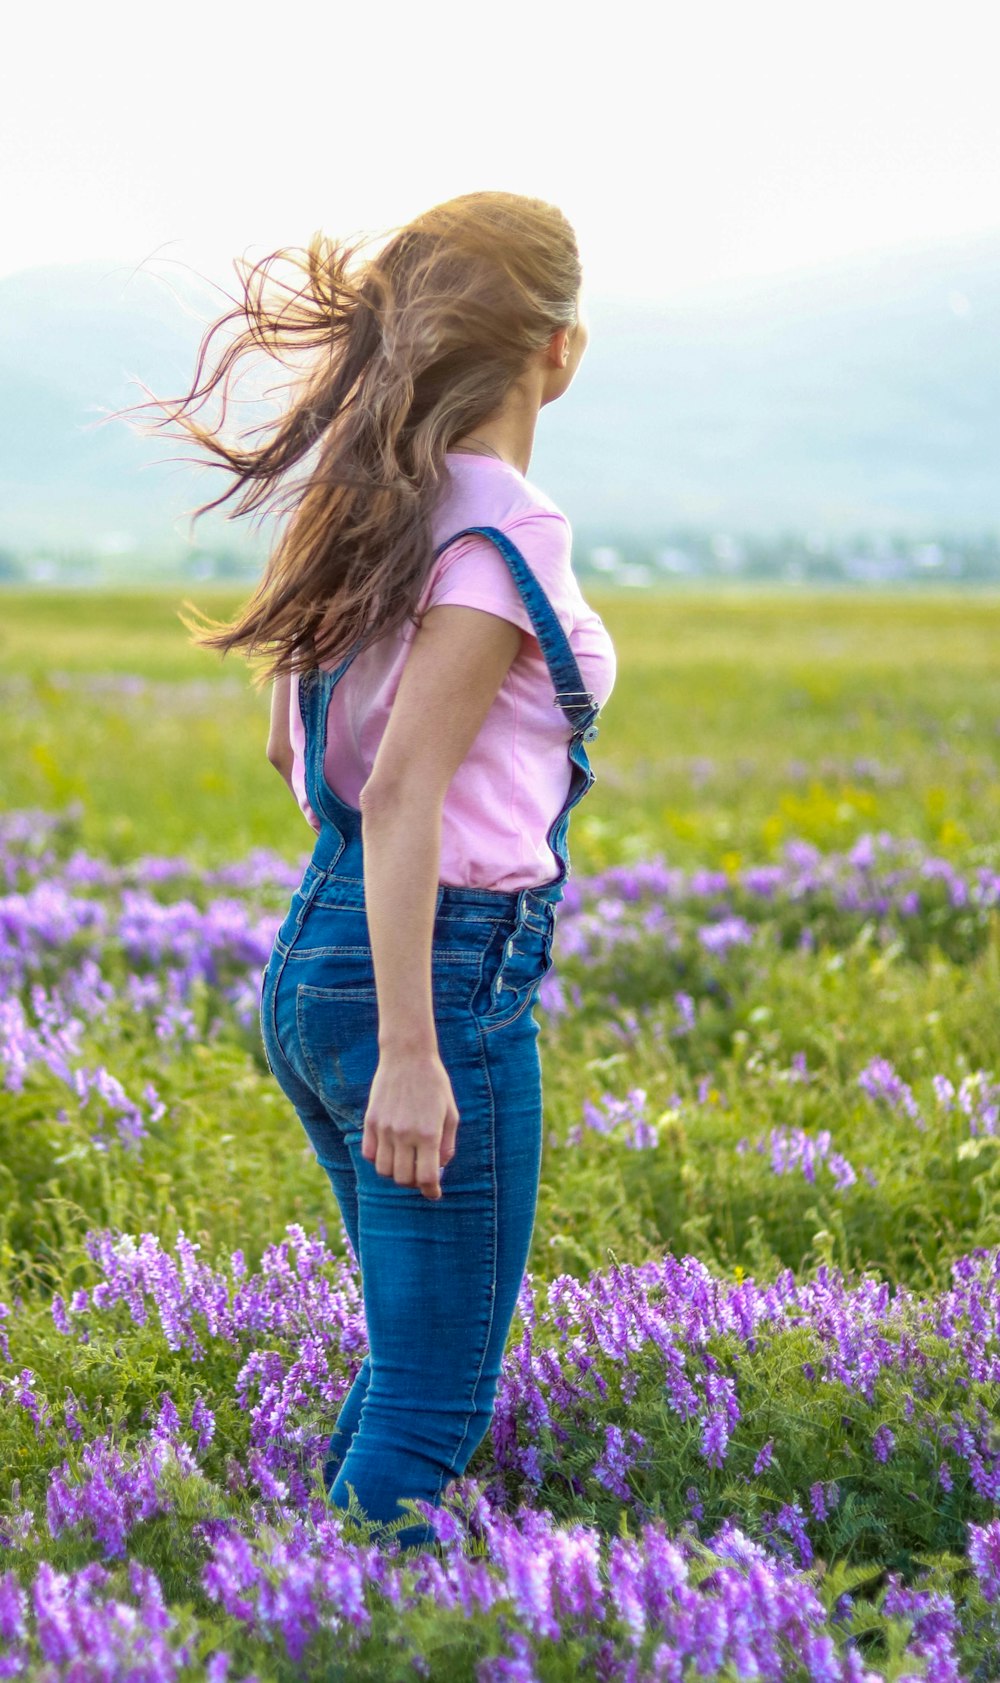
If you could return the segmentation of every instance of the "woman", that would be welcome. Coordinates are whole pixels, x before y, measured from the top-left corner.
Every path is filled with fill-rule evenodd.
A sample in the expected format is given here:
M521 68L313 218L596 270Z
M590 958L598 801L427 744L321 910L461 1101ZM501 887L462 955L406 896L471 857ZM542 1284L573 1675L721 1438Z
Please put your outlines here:
M615 679L614 647L573 578L566 516L526 478L538 411L570 386L588 338L580 313L580 264L574 233L558 209L533 198L486 191L457 197L412 220L353 273L354 251L314 237L304 266L308 282L280 312L246 294L252 328L229 352L205 392L249 343L318 352L270 444L237 451L181 413L182 424L251 487L240 511L315 445L319 451L258 589L233 625L193 631L209 647L271 652L272 706L268 752L317 834L314 852L277 935L263 981L260 1028L270 1069L296 1111L333 1188L360 1270L370 1346L331 1435L324 1480L332 1503L359 1508L405 1546L431 1543L434 1533L402 1499L439 1503L447 1482L463 1472L491 1422L500 1365L529 1251L537 1198L543 1113L534 1003L550 962L555 913L567 872L569 812L594 781L585 747Z

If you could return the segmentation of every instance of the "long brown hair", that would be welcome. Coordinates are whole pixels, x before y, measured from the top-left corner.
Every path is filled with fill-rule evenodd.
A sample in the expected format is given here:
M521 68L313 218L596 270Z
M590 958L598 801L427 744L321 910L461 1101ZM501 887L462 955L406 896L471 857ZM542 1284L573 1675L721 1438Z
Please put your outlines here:
M266 504L283 475L315 450L315 462L289 492L292 513L249 600L231 623L180 616L197 644L271 658L255 682L336 661L357 643L365 645L411 619L433 555L431 517L446 484L445 451L497 410L535 352L560 328L575 326L581 267L575 234L562 212L542 200L496 190L453 197L391 231L375 255L362 256L365 240L338 243L317 232L306 248L282 248L252 266L234 259L244 292L241 303L209 327L202 338L193 385L181 400L151 400L234 476L229 490L194 511L193 519L242 492L230 518ZM298 358L294 400L265 441L254 447L224 442L222 434L233 366L255 348L287 366ZM290 260L305 279L281 304L264 294L276 262ZM234 318L246 323L199 386L210 340ZM217 428L204 426L193 417L221 381L222 411ZM162 420L140 430L164 430Z

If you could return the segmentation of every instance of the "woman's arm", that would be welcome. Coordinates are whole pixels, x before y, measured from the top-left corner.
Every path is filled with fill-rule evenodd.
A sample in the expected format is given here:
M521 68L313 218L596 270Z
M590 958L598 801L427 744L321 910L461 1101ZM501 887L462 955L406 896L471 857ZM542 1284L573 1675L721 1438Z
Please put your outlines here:
M298 796L293 783L294 752L290 735L289 710L290 705L291 679L289 673L274 679L272 690L267 756L269 761L280 773L299 805ZM320 828L319 821L307 804L304 814L312 829L318 833Z
M267 757L270 762L281 774L291 789L291 774L293 763L293 751L289 732L290 674L285 674L275 678L272 687Z
M442 809L449 784L467 754L520 647L523 632L516 624L478 608L443 604L427 610L413 640L387 726L370 775L361 792L366 907L378 998L380 1057L366 1115L362 1152L380 1173L390 1175L401 1185L416 1185L430 1198L440 1197L439 1170L452 1154L458 1122L450 1082L439 1056L431 992L431 945L439 876Z

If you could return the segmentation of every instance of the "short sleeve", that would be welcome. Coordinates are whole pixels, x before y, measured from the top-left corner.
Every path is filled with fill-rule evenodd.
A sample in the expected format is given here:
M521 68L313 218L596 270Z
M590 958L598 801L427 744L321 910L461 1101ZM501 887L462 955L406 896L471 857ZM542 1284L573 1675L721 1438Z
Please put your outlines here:
M505 558L496 544L486 537L475 535L456 540L440 557L424 607L428 608L446 603L480 608L516 624L524 631L534 636L534 627ZM501 528L519 550L547 596L567 636L571 633L575 622L574 580L571 564L571 529L564 515L539 511L508 522Z

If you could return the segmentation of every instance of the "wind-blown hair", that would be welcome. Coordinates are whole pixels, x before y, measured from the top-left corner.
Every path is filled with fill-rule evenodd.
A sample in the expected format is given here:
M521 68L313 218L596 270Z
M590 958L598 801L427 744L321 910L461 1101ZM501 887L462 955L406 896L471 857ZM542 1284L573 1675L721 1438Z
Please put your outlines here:
M282 510L292 509L251 597L231 623L180 617L198 644L270 659L258 684L287 671L327 665L411 619L433 555L432 516L447 481L446 450L497 411L531 357L559 328L575 326L582 271L574 231L559 209L541 200L494 190L452 197L392 231L375 254L363 256L364 239L338 243L317 232L306 248L282 248L253 266L234 259L245 297L237 307L206 329L192 387L181 400L151 400L234 477L230 489L194 510L194 519L241 493L229 519L278 502L274 494L291 468L313 456L305 474L288 489ZM260 444L226 443L222 437L233 365L255 349L296 371L292 403ZM210 342L220 329L244 317L245 323L199 386ZM218 428L200 424L195 413L220 384L223 404ZM289 259L302 276L301 284L276 283L272 266ZM266 294L267 284L285 287L286 299Z

